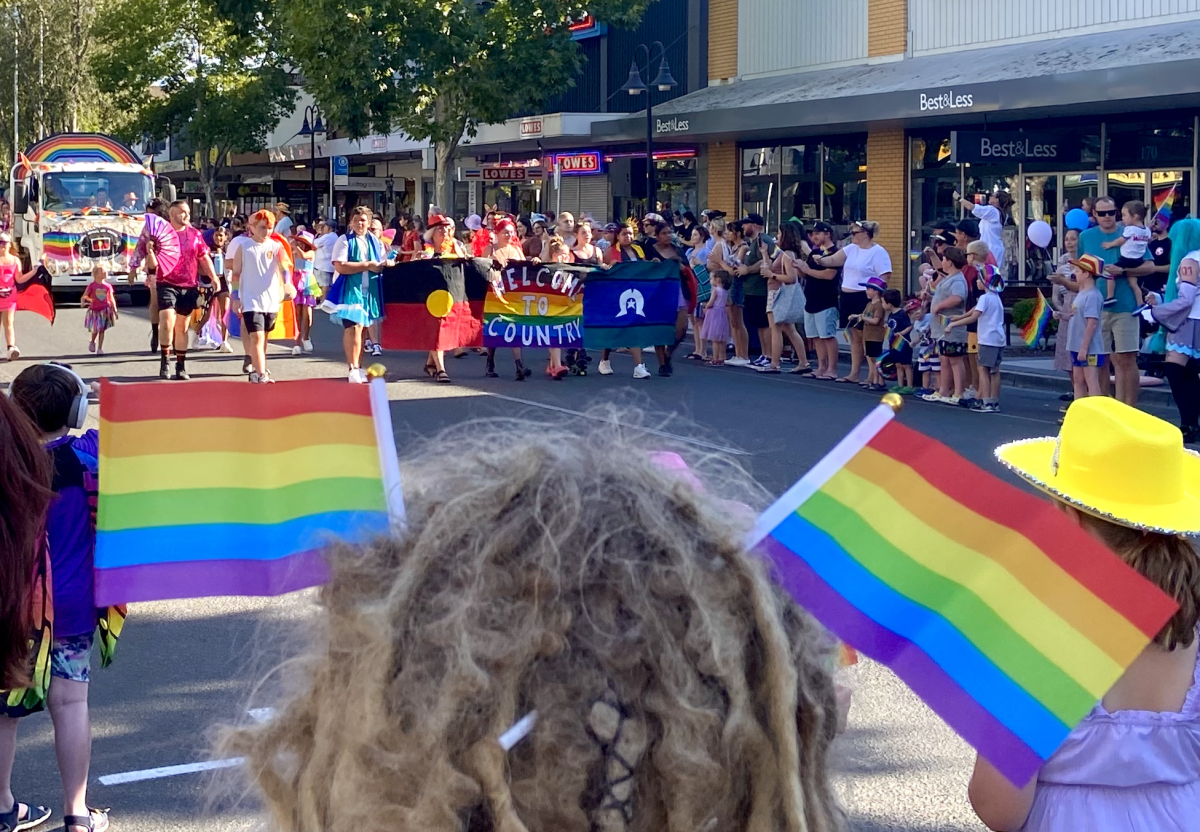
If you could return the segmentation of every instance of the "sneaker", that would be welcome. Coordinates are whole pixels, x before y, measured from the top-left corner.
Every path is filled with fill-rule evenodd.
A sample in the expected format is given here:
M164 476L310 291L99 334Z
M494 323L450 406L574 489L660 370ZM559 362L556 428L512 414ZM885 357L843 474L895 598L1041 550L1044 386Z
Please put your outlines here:
M922 398L932 392L934 392L930 389L926 388L918 388L912 389L911 395Z
M366 378L361 369L357 368L349 369L348 378L349 383L356 384L362 384L366 383Z
M961 398L956 396L944 397L939 397L940 402L947 405L956 407L960 405Z
M369 336L364 339L363 345L364 351L369 352L373 349L374 345L373 341Z
M602 375L613 375L613 370L611 366L611 361L600 361L598 367L598 372Z
M762 374L781 374L781 369L771 366L768 361L768 364L756 367L756 371Z
M634 367L633 376L636 379L647 379L652 377L650 372L646 369L645 364L639 364Z
M96 343L94 342L89 342L88 349L89 353L95 353L97 349Z
M663 377L667 377L671 376L672 372L672 368L670 364L663 364L658 367L658 374Z
M315 350L311 341L311 340L306 339L302 341L302 351L305 353L311 353Z
M915 394L915 388L905 386L900 388L896 391L899 395L906 396L910 396Z
M370 354L374 357L381 357L383 353L382 347L377 343L373 343L370 349Z
M173 377L174 380L180 380L185 381L190 380L190 376L185 366L177 363Z
M747 363L752 366L756 367L765 366L770 364L770 359L764 355L760 355Z
M748 359L737 357L726 359L725 363L727 366L742 367L747 366L751 363Z
M248 381L252 384L257 384L264 383L263 378L257 371L252 371L248 376Z
M21 352L17 346L13 345L8 348L8 360L12 361L17 359L21 356Z
M1110 307L1115 305L1117 301L1116 297L1114 297L1105 299L1103 302L1103 307Z
M275 383L276 380L274 379L269 370L265 370L260 377L260 383Z
M968 386L965 390L962 398L970 400L974 400L978 397L978 393L976 389L972 386Z
M233 350L231 343L226 339L219 347L218 351L222 353L231 354Z
M297 345L292 348L291 355L294 356L299 356L302 354L302 350L301 346Z
M96 355L99 356L103 356L104 354L104 350L100 348L96 348Z
M932 390L920 396L922 399L929 402L939 403L944 401L948 401L948 399L942 396L936 390Z
M977 397L967 395L965 391L964 394L959 401L959 406L966 408L974 408L982 405L982 400Z

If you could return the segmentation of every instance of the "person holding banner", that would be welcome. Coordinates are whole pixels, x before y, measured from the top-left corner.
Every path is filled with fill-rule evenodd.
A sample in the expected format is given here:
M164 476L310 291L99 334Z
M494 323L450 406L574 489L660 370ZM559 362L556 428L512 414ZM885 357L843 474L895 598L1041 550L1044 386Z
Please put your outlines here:
M641 246L634 242L634 230L630 225L623 225L617 232L614 243L605 253L603 267L609 267L620 262L632 262L647 259ZM633 375L634 379L646 379L652 376L645 367L641 346L630 346L629 349L635 364ZM610 363L611 349L602 349L598 372L602 375L612 375L613 371Z
M364 330L382 317L381 273L386 264L383 242L368 231L372 211L363 205L354 208L349 221L349 232L336 241L331 259L337 277L323 306L333 321L343 326L343 348L348 367L349 383L365 384L367 380L360 367Z
M495 241L485 253L484 257L490 257L501 270L505 268L509 262L523 262L527 259L522 245L518 244L515 224L506 217L495 223ZM521 347L513 347L512 351L516 369L516 381L523 381L533 373L523 365ZM488 347L484 377L491 378L498 378L495 368L496 347ZM498 283L493 283L491 291L503 294L503 287Z
M680 265L680 282L678 307L675 329L675 342L671 345L655 345L655 351L659 366L658 372L660 376L669 377L673 372L671 360L672 353L681 341L686 333L688 322L688 310L695 306L695 298L688 295L690 287L686 279L685 270L687 259L683 250L674 243L674 233L670 224L661 220L655 220L652 226L653 234L647 250L647 259L653 261L674 261Z

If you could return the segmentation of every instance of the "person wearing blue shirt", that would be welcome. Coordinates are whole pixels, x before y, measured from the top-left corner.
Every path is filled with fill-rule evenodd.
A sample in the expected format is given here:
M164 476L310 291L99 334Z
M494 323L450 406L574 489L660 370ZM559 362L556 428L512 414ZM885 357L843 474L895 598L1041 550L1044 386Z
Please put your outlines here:
M1099 257L1106 265L1105 275L1096 280L1096 285L1103 295L1107 292L1107 279L1116 279L1114 304L1105 308L1102 314L1101 331L1103 342L1110 355L1116 378L1116 397L1127 405L1136 406L1140 387L1137 354L1140 347L1139 319L1133 314L1137 306L1133 291L1125 278L1142 276L1153 273L1155 266L1148 250L1143 264L1136 269L1124 270L1116 265L1119 255L1119 248L1103 248L1103 243L1118 239L1122 236L1123 227L1118 220L1118 211L1115 201L1109 196L1096 198L1094 212L1097 225L1080 233L1078 252L1079 256L1090 254ZM1050 276L1051 281L1063 285L1071 291L1078 291L1073 278L1056 274ZM1101 394L1108 395L1111 389L1108 373L1100 373Z

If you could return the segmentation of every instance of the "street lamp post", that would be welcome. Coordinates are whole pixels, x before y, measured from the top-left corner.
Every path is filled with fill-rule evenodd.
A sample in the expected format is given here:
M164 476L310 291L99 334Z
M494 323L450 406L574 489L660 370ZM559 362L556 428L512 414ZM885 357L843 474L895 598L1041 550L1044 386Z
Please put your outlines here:
M309 162L310 174L310 184L308 222L310 226L315 226L316 210L315 169L315 145L317 134L326 132L318 106L314 104L305 107L303 125L298 135L310 137L310 158Z
M654 126L652 108L652 88L656 88L660 91L668 91L678 85L672 75L665 54L665 48L661 42L655 41L650 47L640 43L635 49L635 55L631 65L628 79L621 89L631 95L646 93L646 130L647 200L650 212L657 211L655 172L653 153ZM660 52L660 65L656 76L649 87L644 83L637 62L638 50L646 50L646 71L648 76L652 57L652 50L656 46Z

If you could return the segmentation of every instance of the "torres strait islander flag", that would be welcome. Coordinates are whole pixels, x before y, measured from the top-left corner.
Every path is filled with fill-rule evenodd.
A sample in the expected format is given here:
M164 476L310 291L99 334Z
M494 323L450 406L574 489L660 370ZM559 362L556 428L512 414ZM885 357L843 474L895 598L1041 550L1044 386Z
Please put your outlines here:
M937 442L894 421L894 411L884 403L875 410L760 517L747 543L769 557L784 588L840 639L887 666L1015 785L1023 787L1178 609L1176 603L1074 523L1052 503L1000 481Z
M487 274L490 264L488 260L430 259L398 263L388 266L381 275L385 318L381 325L381 339L383 348L399 350L449 350L464 347L482 346L482 324L485 299L489 289Z
M590 349L610 349L674 344L675 324L682 285L679 265L673 261L636 261L618 263L606 270L595 270L586 276L586 298L583 311L584 325L584 345Z
M95 593L97 607L139 601L231 595L275 595L323 583L327 573L320 549L335 540L362 543L403 521L403 502L385 386L381 378L363 386L319 379L262 385L207 380L183 386L102 382L99 440L99 493L95 558Z

